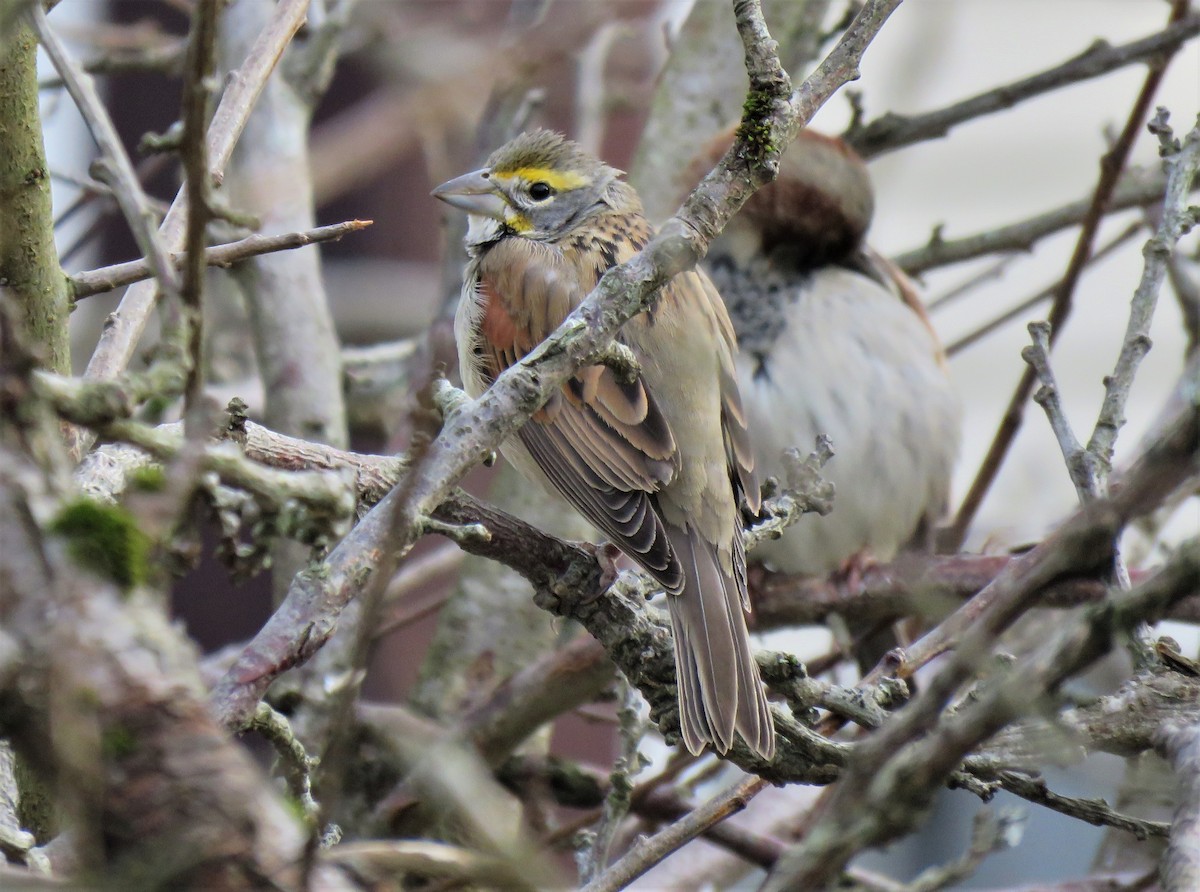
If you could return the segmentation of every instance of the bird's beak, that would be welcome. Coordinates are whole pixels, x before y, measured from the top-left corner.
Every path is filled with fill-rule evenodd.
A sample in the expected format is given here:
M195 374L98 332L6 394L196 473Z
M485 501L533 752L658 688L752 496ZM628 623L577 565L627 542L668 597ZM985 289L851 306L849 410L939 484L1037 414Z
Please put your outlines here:
M492 218L503 221L505 217L506 202L490 178L490 171L485 168L455 178L436 187L431 194L453 206L473 214Z

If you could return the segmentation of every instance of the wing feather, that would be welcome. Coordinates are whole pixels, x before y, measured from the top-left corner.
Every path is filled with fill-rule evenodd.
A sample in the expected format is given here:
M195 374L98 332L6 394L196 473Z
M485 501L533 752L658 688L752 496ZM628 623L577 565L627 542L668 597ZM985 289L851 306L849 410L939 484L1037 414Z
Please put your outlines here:
M703 292L716 317L719 334L728 348L720 354L720 388L723 434L731 476L746 508L753 514L758 514L761 506L761 493L755 469L755 461L749 430L749 422L740 398L735 362L738 350L735 331L724 304L709 277L699 269L677 278L678 285L672 287L695 287Z
M676 476L680 457L669 425L641 379L625 383L604 365L582 368L517 435L552 485L580 512L640 564L669 591L680 592L684 576L654 502L654 493ZM479 343L484 376L491 381L553 331L595 283L580 283L559 249L526 239L504 239L491 248L479 261L480 295L483 305ZM593 264L578 264L576 268L590 268Z

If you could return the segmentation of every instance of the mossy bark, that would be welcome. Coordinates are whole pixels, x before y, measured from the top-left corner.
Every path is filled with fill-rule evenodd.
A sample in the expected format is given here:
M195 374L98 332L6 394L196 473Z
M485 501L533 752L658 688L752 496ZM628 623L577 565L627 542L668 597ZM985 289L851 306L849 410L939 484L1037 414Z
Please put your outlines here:
M46 368L65 373L70 371L68 328L70 304L66 278L60 269L55 248L49 177L39 113L36 62L36 39L23 22L11 28L0 46L0 284L13 297L29 343L42 357Z

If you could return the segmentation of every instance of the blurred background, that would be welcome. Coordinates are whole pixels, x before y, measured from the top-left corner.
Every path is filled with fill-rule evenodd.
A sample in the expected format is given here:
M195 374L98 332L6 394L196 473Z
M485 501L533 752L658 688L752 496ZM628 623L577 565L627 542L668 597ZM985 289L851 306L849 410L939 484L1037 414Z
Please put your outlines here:
M371 228L319 248L332 315L343 345L369 345L421 334L441 314L446 296L444 208L428 195L432 186L475 165L490 146L477 145L477 124L498 81L519 75L538 90L533 120L581 140L615 167L631 168L668 48L694 7L690 0L559 0L514 30L523 5L499 0L361 0L342 36L344 50L315 114L310 144L318 223L373 219ZM1089 197L1099 174L1099 162L1126 118L1146 73L1136 63L959 125L948 134L870 160L878 200L870 241L888 257L920 249L938 232L946 239L987 231ZM1120 45L1163 29L1169 5L1159 0L907 0L868 50L855 91L864 118L926 112L1057 65L1101 40ZM126 59L101 70L101 84L128 146L171 126L178 107L187 0L63 0L52 19L81 59ZM1121 341L1148 231L1143 228L1085 271L1075 296L1075 310L1053 354L1065 407L1081 438L1091 431ZM926 271L919 279L943 342L952 344L1061 277L1078 234L1072 226L1039 241L1030 251L982 257ZM1077 504L1056 443L1040 410L1033 407L969 534L967 549L999 551L1036 541ZM85 188L94 148L64 93L47 88L44 103L63 265L72 273L136 257L134 242L111 203ZM1024 366L1025 322L1044 316L1043 303L951 355L951 372L966 408L963 448L955 479L955 506L976 472ZM245 640L271 609L266 577L234 583L221 565L207 562L178 586L176 608L207 649ZM1084 872L1103 833L1035 809L1023 847L991 860L970 884L981 888L1023 879L1043 881ZM1153 323L1153 347L1138 376L1117 450L1118 465L1135 451L1183 371L1189 334L1180 303L1166 287ZM264 405L237 293L220 271L213 273L213 381L219 391ZM382 642L367 690L381 699L406 697L437 615L431 612ZM907 873L960 852L968 835L970 796L947 794L934 830L891 854ZM1156 96L1180 134L1190 127L1200 107L1200 46L1192 40L1175 57ZM362 450L397 450L404 446L403 404L352 415L352 444ZM81 369L118 295L101 295L86 300L73 315L73 356ZM1098 759L1055 781L1066 794L1105 778L1110 796L1121 774L1116 759ZM140 164L151 193L168 202L179 186L174 165L161 156L143 155ZM842 93L818 113L811 126L838 134L850 124L854 106ZM1170 517L1166 543L1200 530L1200 505L1194 497ZM1147 216L1137 207L1106 218L1096 243L1102 246ZM1142 130L1130 165L1155 171L1158 141ZM804 658L823 652L824 639L793 635L783 643ZM1182 243L1182 268L1197 281L1196 234ZM601 760L612 742L568 744ZM1144 542L1127 542L1131 563L1147 560ZM1197 648L1185 629L1174 630L1188 654ZM827 24L834 25L846 9L834 2ZM485 490L489 475L480 473L472 484ZM969 292L938 303L971 281ZM575 736L596 738L585 723Z

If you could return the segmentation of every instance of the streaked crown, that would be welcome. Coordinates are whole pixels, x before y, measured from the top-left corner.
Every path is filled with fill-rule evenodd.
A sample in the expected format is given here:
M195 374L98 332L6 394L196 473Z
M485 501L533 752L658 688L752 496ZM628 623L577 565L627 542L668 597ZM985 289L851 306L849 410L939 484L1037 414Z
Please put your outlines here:
M511 210L504 221L515 234L536 239L551 240L567 234L597 213L611 209L618 204L623 208L630 205L631 189L616 179L622 172L606 165L577 143L553 131L539 129L521 135L495 151L488 160L487 167L491 180Z

